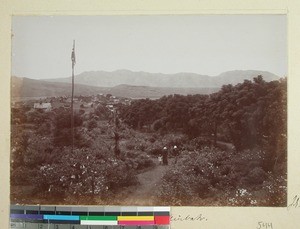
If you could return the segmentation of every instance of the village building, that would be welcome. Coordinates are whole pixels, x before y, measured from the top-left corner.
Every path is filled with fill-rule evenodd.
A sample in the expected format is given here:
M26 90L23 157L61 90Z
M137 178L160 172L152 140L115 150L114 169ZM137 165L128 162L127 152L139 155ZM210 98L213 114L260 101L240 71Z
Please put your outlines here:
M34 109L38 109L46 111L51 111L52 108L51 103L45 103L39 102L41 103L34 103Z

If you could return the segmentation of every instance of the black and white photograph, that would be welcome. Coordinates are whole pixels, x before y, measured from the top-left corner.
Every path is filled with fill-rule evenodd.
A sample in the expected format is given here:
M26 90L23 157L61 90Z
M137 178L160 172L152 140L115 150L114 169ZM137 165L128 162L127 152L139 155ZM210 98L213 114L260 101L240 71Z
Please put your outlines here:
M11 92L10 204L162 206L240 206L287 207L287 75L288 71L287 44L287 15L215 15L157 15L49 16L12 16Z

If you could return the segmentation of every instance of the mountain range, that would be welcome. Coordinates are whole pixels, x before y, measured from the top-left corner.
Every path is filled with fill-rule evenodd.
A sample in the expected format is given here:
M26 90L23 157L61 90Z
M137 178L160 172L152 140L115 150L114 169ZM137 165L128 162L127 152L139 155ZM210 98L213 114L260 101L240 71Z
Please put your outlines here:
M103 87L112 87L124 84L126 85L139 86L159 87L178 88L211 88L220 87L225 84L235 84L243 82L245 79L250 80L259 75L263 75L263 78L267 81L278 80L280 77L269 72L265 71L248 70L244 71L240 70L224 72L217 76L202 75L194 73L185 73L167 74L159 73L137 72L126 70L111 71L113 72L101 71L93 71L85 72L75 75L75 82L79 84ZM66 78L48 79L44 81L55 82L71 82L71 76Z
M84 72L75 76L75 95L81 95L106 94L110 93L116 96L132 98L158 98L164 95L175 94L209 94L218 91L223 84L230 84L234 85L245 80L251 80L258 75L262 75L265 81L279 80L279 77L269 72L249 70L250 71L235 71L225 72L215 77L190 73L167 74L157 73L135 72L127 70L119 70L111 72L100 71ZM45 97L71 95L71 77L42 80L38 80L13 76L11 83L12 90L11 92L12 98Z

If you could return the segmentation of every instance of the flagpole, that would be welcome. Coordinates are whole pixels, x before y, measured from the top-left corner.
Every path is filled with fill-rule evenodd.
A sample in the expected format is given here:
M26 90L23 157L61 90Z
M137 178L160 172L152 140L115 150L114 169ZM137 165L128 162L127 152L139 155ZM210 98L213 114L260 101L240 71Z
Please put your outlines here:
M74 108L73 104L74 94L74 74L75 58L75 40L73 40L73 48L71 57L72 63L72 86L71 103L71 124L72 140L72 144L71 148L73 154L74 151Z

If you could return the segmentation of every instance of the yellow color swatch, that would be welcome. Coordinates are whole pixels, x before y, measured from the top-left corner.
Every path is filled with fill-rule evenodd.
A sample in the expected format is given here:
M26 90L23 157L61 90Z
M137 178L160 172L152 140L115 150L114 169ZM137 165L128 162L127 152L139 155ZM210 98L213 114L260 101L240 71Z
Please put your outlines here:
M117 220L120 221L154 221L154 216L118 216Z

